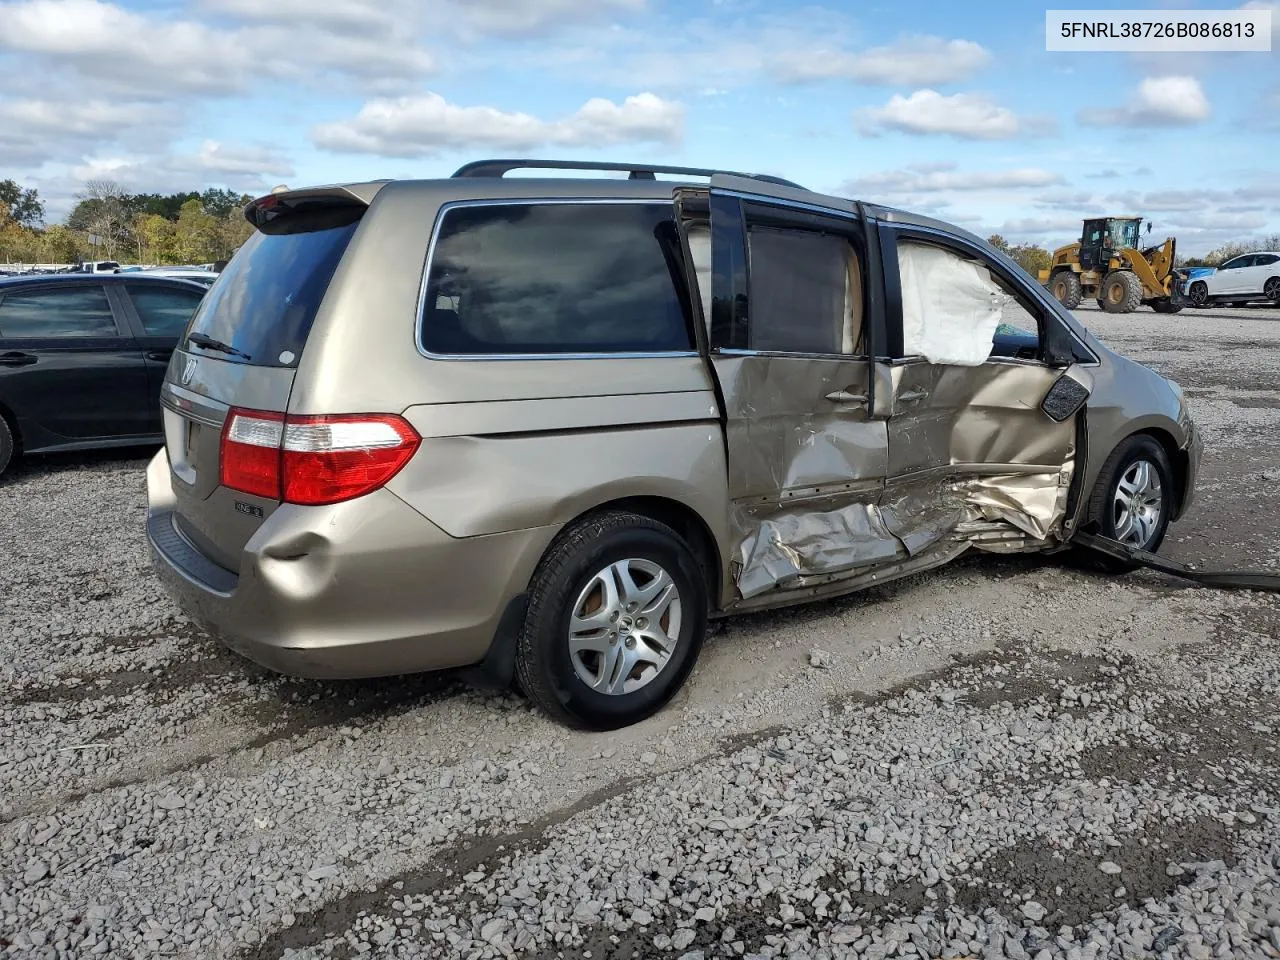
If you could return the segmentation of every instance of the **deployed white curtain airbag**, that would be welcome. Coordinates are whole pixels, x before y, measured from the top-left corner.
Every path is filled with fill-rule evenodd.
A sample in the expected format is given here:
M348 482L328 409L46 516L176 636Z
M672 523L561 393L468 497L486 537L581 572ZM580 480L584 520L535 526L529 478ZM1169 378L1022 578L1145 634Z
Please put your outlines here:
M904 242L898 246L902 293L904 352L906 356L921 355L932 363L968 366L980 365L988 359L1007 295L993 281L986 267L934 245Z

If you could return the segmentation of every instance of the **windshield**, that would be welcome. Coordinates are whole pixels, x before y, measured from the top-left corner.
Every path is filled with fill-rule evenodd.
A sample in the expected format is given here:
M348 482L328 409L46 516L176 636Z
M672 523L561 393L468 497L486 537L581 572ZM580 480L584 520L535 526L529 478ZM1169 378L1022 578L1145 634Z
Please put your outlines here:
M193 318L188 333L198 333L231 346L242 356L219 354L219 358L269 366L294 366L298 361L321 301L359 221L325 229L267 234L257 230L231 260Z
M1109 224L1109 234L1112 247L1116 249L1127 248L1137 248L1140 234L1140 220L1115 220Z

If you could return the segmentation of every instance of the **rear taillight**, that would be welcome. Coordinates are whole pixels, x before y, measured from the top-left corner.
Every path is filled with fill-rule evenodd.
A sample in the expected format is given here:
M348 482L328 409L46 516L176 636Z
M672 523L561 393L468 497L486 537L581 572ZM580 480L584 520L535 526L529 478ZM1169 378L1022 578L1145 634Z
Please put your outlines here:
M222 486L269 499L280 499L281 487L281 447L284 431L284 414L239 410L233 408L228 415L223 428L220 457Z
M397 415L381 414L329 416L291 416L253 410L231 409L225 422L221 446L221 485L250 494L302 505L332 504L362 496L384 485L410 460L422 440L409 423Z

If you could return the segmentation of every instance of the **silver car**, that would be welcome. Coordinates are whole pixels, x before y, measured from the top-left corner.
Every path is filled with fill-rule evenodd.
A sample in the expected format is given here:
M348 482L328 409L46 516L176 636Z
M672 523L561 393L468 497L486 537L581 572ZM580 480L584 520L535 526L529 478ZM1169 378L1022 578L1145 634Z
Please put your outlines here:
M942 565L969 551L1059 552L1084 528L1153 551L1191 500L1201 446L1177 385L1107 349L1008 258L971 234L933 219L816 193L774 178L696 169L554 162L481 161L444 180L357 183L271 193L246 209L256 229L203 301L173 356L162 391L166 445L150 465L148 531L157 569L180 605L248 657L284 673L344 679L464 667L479 681L518 686L552 715L574 726L607 729L639 721L665 704L693 669L709 619L838 595ZM555 177L564 166L629 171L627 180ZM552 170L546 179L503 176L520 165Z

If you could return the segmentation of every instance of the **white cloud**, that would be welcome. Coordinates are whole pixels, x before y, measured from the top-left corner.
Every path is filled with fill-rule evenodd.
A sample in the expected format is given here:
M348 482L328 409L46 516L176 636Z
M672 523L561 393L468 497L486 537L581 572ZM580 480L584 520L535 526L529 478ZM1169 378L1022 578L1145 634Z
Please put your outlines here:
M1016 238L1019 242L1029 237L1039 238L1066 233L1078 239L1082 225L1082 218L1065 217L1034 217L1012 218L1005 221L996 231L1008 239Z
M969 79L989 63L990 55L986 49L972 41L958 39L946 40L932 35L905 38L892 45L857 51L840 50L827 47L789 50L777 56L771 65L774 73L781 81L794 83L830 79L846 79L866 84L937 85Z
M1086 212L1099 210L1099 201L1093 194L1083 191L1058 190L1038 195L1032 202L1035 207L1042 209Z
M907 196L930 193L1044 188L1064 183L1061 175L1043 169L1031 167L1000 170L957 171L952 163L919 165L899 170L881 171L850 180L842 187L842 191L856 196Z
M1255 231L1266 227L1269 221L1267 217L1255 211L1246 213L1215 210L1210 212L1176 214L1168 218L1168 223L1171 228L1197 232L1208 231Z
M320 124L311 133L315 145L338 152L367 153L390 157L426 157L449 151L476 148L519 150L548 145L590 147L643 142L676 143L683 137L684 108L648 92L629 97L620 104L603 98L592 98L574 113L559 120L543 120L526 113L508 112L485 106L457 106L432 92L420 96L371 99L352 120Z
M894 95L884 107L861 110L855 116L866 133L889 130L918 135L936 134L974 140L1000 140L1035 134L1049 129L1049 122L1043 119L1021 117L983 95L970 93L943 94L931 89L921 89L907 96Z
M128 191L164 193L218 186L253 193L294 175L294 167L283 155L270 148L244 145L233 145L207 140L193 153L158 155L102 155L88 158L70 168L69 175L76 183L96 179L115 180Z
M1272 48L1273 54L1280 46L1280 3L1273 0L1249 0L1240 7L1241 10L1270 10L1272 14L1271 21L1273 41Z
M544 0L457 0L451 3L437 3L428 5L444 8L441 13L454 16L478 33L493 36L519 36L542 32L567 22L578 22L615 13L639 13L647 7L646 0Z
M37 54L73 66L86 76L100 78L115 87L137 87L141 93L160 95L179 89L225 92L242 88L244 75L251 67L248 50L234 42L233 35L190 21L157 21L100 0L21 0L0 5L0 49Z
M462 0L270 0L201 0L200 7L212 14L252 22L295 25L302 23L372 33L390 29L418 34L426 30L435 36L494 37L522 37L617 14L640 13L646 8L646 0Z
M262 23L229 29L192 19L167 19L143 15L105 0L20 0L0 4L0 49L28 55L68 67L85 79L120 95L163 100L178 92L225 94L246 91L255 77L306 79L334 71L386 85L387 78L418 78L432 71L433 58L390 20L374 31L352 30L304 18L290 24Z
M1103 109L1082 108L1077 115L1079 122L1086 125L1142 127L1165 127L1197 124L1208 119L1212 111L1208 100L1198 80L1189 76L1145 77L1125 106Z
M149 105L119 103L103 100L23 100L0 100L0 164L15 166L29 164L38 166L50 157L107 143L143 143L155 140L155 129L171 123L176 119L173 111Z

